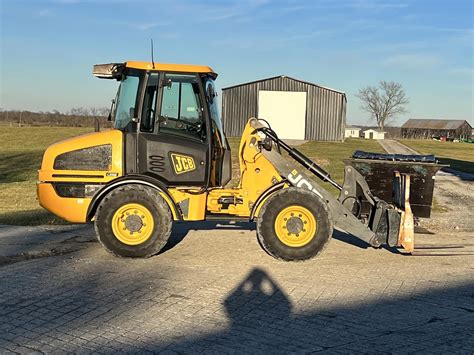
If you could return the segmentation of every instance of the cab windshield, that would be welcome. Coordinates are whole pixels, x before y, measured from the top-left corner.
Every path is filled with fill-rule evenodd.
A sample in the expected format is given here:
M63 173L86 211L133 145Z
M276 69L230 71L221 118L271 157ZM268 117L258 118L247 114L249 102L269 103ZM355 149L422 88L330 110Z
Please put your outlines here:
M136 108L138 108L137 99L140 83L142 76L140 72L135 72L131 71L123 76L117 94L115 102L116 107L114 117L114 128L122 130L132 130L132 118L137 116Z

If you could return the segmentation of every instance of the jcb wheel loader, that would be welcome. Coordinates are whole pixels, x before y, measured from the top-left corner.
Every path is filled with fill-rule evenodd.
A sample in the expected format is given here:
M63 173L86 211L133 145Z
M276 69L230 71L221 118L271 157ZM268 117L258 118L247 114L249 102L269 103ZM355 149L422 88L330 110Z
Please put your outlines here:
M413 223L408 201L404 197L409 185L403 176L398 176L399 203L396 207L374 197L363 177L352 166L345 167L345 179L342 187L313 161L281 140L265 120L250 118L244 129L239 148L240 180L236 188L224 188L231 178L231 161L229 144L224 134L218 108L214 83L217 74L207 66L130 62L95 65L92 73L99 78L116 79L120 84L111 112L114 123L114 129L73 138L50 146L44 153L37 188L40 205L72 223L94 222L99 241L112 254L128 257L148 257L159 252L167 242L173 222L210 220L256 220L258 240L263 248L274 257L288 261L309 259L318 254L330 240L334 225L375 247L385 244L392 246L402 245L409 250L413 248ZM336 199L316 181L315 177L330 183L341 192ZM361 200L370 203L370 213L361 215Z

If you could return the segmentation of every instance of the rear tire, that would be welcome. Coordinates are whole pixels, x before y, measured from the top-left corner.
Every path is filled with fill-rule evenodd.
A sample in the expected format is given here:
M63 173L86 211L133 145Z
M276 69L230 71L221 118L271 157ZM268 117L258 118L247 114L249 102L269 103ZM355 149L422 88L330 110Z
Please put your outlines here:
M97 210L95 218L95 228L99 241L107 251L117 256L126 257L140 257L145 258L157 254L166 244L171 232L172 218L170 210L166 202L157 190L139 185L129 185L117 188L104 197Z
M326 203L315 194L307 190L291 187L277 192L268 199L260 210L257 223L257 234L260 245L273 257L287 261L303 261L314 257L323 250L332 236L333 228Z

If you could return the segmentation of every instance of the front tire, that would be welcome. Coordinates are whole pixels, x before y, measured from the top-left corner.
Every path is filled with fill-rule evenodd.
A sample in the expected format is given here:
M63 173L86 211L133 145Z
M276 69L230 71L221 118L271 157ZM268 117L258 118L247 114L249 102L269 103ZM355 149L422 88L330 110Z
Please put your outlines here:
M139 185L129 185L117 188L104 197L97 210L95 221L95 227L99 241L107 251L117 256L128 257L140 257L145 258L157 254L165 245L171 233L172 219L170 210L166 202L157 190Z
M257 236L262 247L273 257L287 261L301 261L315 257L328 243L332 236L333 228L326 203L315 194L309 191L298 188L291 187L279 191L272 195L264 204L259 214L257 224Z

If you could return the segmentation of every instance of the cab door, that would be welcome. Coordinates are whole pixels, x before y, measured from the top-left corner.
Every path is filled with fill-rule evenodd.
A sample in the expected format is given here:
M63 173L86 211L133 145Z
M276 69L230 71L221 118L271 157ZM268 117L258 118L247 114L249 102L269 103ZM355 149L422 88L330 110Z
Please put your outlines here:
M204 98L201 84L197 75L191 74L169 73L150 73L144 91L142 114L138 137L137 162L138 172L158 178L168 186L177 186L182 185L199 187L208 186L209 174L209 153L208 124L204 108Z

